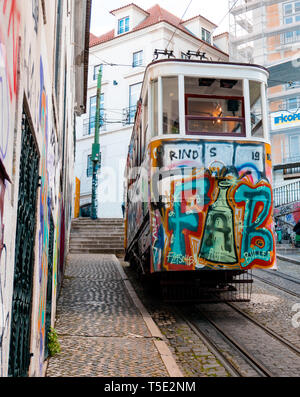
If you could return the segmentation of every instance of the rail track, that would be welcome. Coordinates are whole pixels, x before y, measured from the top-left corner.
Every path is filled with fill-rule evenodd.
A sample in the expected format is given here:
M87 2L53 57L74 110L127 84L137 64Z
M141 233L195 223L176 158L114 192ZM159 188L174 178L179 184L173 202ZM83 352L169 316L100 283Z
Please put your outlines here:
M300 284L300 279L279 271L278 270L274 271L270 270L259 269L259 271L264 272L268 274L274 275L281 278L292 282L296 284Z
M236 332L233 326L229 327L224 323L224 319L220 321L217 314L220 310L220 306L215 310L205 310L205 305L195 305L192 313L185 312L181 309L181 315L190 327L207 346L226 369L231 376L237 377L254 376L265 377L288 376L284 369L280 369L280 361L283 356L291 366L296 366L299 376L300 366L300 350L278 334L241 310L235 304L229 303L223 303L219 305L225 305L230 310L223 311L223 316L233 318L248 335L257 335L257 338L241 339L241 332ZM266 351L265 357L261 352ZM210 314L214 311L214 315Z
M272 286L298 298L300 298L300 293L297 292L297 289L299 292L300 288L298 287L300 284L300 279L294 278L284 273L277 271L272 271L261 269L257 269L255 273L253 271L252 276L252 277ZM283 286L275 282L273 275L278 281L280 280L284 280L288 282ZM272 277L273 278L272 280L268 279L268 275ZM286 288L286 287L290 287L291 288ZM294 290L290 289L293 288Z
M253 370L252 376L272 376L268 372L268 370L262 371L259 364L255 363L255 359L250 359L248 354L231 338L227 335L212 321L202 314L202 324L199 326L199 320L191 319L180 313L184 320L189 326L193 332L197 335L232 377L244 377L245 373L240 368L240 366L249 366L251 371ZM236 353L234 358L229 355L222 346L222 341L220 344L220 336L226 344L230 346L230 348L235 350L239 356L237 359ZM203 318L207 322L203 326ZM217 338L216 336L216 332L213 331L217 331Z

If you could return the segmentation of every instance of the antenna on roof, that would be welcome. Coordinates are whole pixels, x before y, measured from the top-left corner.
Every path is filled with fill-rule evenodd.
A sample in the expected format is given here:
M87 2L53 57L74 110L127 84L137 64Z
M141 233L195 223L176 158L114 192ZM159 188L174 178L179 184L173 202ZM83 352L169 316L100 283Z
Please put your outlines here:
M169 50L165 49L166 50L161 50L155 49L154 53L154 57L152 61L152 62L156 60L157 60L159 55L163 55L168 56L168 60L171 57L175 58L175 55L173 54L173 50Z

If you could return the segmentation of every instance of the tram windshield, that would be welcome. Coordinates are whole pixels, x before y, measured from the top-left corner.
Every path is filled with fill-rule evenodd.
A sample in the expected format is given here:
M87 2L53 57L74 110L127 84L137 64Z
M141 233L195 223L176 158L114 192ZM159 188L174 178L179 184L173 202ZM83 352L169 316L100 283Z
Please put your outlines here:
M238 77L220 78L212 78L197 76L191 76L182 74L176 75L172 74L151 79L149 95L151 102L148 108L144 100L142 113L149 109L149 122L150 127L146 141L158 135L171 134L203 135L237 137L256 137L263 138L267 132L264 117L266 104L261 99L266 97L263 92L265 85L262 81ZM144 123L144 130L148 124Z
M185 100L186 122L186 132L189 134L216 134L245 135L244 103L243 96L242 81L233 80L190 78L186 78L185 83Z

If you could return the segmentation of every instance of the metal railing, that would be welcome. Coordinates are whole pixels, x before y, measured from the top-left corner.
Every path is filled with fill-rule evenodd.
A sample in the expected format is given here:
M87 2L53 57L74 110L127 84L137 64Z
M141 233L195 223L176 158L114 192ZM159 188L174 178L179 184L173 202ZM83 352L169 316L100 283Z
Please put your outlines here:
M92 118L86 118L83 122L83 131L82 135L85 136L90 135L94 135L95 131L95 117L90 117ZM105 121L106 117L104 114L102 121L100 118L100 131L105 131L106 129L106 123Z
M137 107L136 104L135 106L131 106L126 108L123 108L123 125L133 124L135 119L135 115Z
M273 189L274 201L274 206L277 207L291 203L298 202L300 202L300 180L291 183L287 185L281 186Z

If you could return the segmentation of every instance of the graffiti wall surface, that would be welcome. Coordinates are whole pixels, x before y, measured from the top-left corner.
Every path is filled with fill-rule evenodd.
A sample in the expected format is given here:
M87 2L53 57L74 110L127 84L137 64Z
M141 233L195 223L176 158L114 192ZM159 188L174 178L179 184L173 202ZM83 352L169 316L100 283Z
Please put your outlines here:
M271 183L271 167L270 146L266 144L238 141L212 141L163 139L152 142L150 146L151 159L150 206L151 247L152 251L151 268L152 272L170 270L221 269L248 269L256 267L267 268L275 268L275 243L273 231L273 203Z
M30 352L32 356L28 372L29 376L40 376L44 374L45 364L46 316L48 264L53 262L53 272L52 313L52 325L55 318L56 295L62 275L67 248L67 238L70 228L73 198L72 193L74 154L74 136L75 78L73 43L74 15L70 14L67 2L40 2L36 0L0 0L0 376L7 376L9 372L10 339L9 338L12 321L12 310L14 283L14 271L19 188L19 172L22 161L21 155L22 137L22 122L25 116L39 155L38 175L40 176L37 192L37 207L32 209L36 219L33 254L32 301L32 311L30 319ZM54 238L53 247L49 247L50 225L50 218L54 220ZM57 22L61 24L60 37L56 37L57 33L56 26ZM77 5L72 8L72 13L78 12ZM85 12L84 1L80 5ZM53 258L49 258L49 252L53 252Z
M295 234L293 231L294 226L300 221L300 202L293 202L288 204L282 205L274 209L274 217L276 221L277 227L281 232L282 239L290 241L293 241Z

